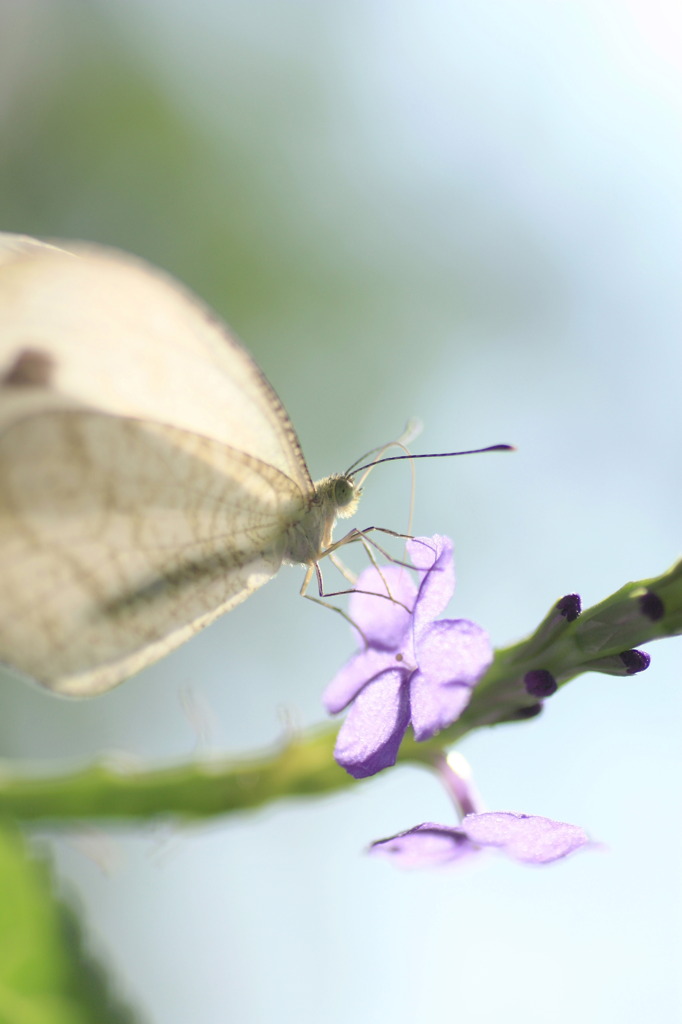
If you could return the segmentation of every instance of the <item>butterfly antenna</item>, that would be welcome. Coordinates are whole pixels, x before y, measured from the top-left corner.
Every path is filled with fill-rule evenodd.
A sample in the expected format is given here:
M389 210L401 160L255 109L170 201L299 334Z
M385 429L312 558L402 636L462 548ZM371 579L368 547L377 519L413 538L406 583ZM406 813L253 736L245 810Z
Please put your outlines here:
M351 469L347 475L351 477L365 470L369 470L382 463L393 461L412 460L428 458L441 458L472 454L478 454L493 451L516 451L515 447L507 444L499 444L477 449L442 453L434 453L414 454L408 453L399 456L381 457L367 464ZM391 446L386 445L383 450Z

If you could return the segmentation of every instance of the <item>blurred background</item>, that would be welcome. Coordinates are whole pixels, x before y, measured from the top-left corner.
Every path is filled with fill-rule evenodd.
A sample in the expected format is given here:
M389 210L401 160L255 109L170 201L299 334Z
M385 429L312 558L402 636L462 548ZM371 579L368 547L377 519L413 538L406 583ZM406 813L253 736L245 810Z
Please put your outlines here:
M213 304L250 348L291 414L314 478L344 469L364 451L398 435L412 414L426 424L415 450L440 451L509 441L518 453L418 465L414 533L453 536L459 586L449 612L481 622L499 647L531 631L555 599L574 590L590 605L626 582L664 571L680 555L682 132L682 12L674 0L477 0L316 3L311 0L149 0L114 5L100 0L0 2L0 226L42 237L89 239L119 246L166 267ZM488 808L526 811L583 825L604 847L539 871L492 858L468 870L405 873L363 855L367 842L425 821L453 821L445 792L425 773L404 766L325 800L286 803L200 828L90 829L52 839L60 888L81 906L91 949L110 966L120 991L151 1024L408 1022L436 1017L477 1023L676 1020L681 1010L680 640L651 645L652 668L631 679L584 675L552 699L539 719L473 736L462 745ZM201 636L114 692L91 702L68 702L2 678L1 755L61 770L113 751L146 765L264 749L293 729L322 722L321 690L353 649L345 623L297 597L301 574L289 569ZM389 464L371 476L356 524L407 528L410 470Z

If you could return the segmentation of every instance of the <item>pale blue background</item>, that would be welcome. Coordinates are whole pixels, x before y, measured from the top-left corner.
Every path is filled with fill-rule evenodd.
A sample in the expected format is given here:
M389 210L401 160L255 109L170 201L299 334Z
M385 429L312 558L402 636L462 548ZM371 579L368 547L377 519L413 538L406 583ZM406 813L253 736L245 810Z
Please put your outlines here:
M119 3L0 3L0 211L4 229L104 240L144 254L188 280L233 323L277 388L299 432L314 477L342 469L363 451L397 434L413 413L426 421L420 451L513 442L518 454L419 465L414 532L453 535L459 579L451 613L477 619L501 646L530 631L556 597L577 590L589 605L629 580L664 571L680 554L682 22L679 4L662 0L373 2L159 1ZM75 833L56 845L60 877L82 902L93 947L117 972L122 990L154 1024L406 1023L418 1020L629 1023L679 1019L681 1009L680 640L651 645L652 667L635 679L583 676L552 700L540 720L473 736L463 745L488 808L538 813L583 825L605 848L536 871L492 858L467 871L405 874L361 854L366 842L425 820L450 821L449 802L429 775L403 767L328 800L282 804L203 828ZM287 730L321 722L320 691L352 647L342 620L296 598L301 575L291 568L212 629L114 693L93 702L71 704L7 680L0 737L5 755L80 763L103 751L119 751L144 763L266 747ZM406 528L410 481L406 468L385 466L370 479L357 524Z

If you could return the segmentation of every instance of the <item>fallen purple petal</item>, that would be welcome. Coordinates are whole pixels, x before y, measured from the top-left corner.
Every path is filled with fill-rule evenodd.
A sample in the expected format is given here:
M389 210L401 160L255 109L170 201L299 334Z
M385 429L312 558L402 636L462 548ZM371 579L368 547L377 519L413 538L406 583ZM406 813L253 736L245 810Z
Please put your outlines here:
M470 840L478 845L500 848L512 858L527 863L544 864L562 858L590 842L583 828L543 817L513 812L485 812L464 817L461 827Z
M466 816L459 827L450 827L433 823L424 823L392 837L372 843L370 853L388 858L403 867L432 867L461 861L465 857L486 848L498 849L514 860L527 864L546 864L563 858L591 843L583 828L543 817L512 812L483 812Z
M403 868L424 867L433 867L453 863L478 852L477 848L460 829L432 823L423 823L409 830L386 839L374 842L369 849L370 854L388 858Z

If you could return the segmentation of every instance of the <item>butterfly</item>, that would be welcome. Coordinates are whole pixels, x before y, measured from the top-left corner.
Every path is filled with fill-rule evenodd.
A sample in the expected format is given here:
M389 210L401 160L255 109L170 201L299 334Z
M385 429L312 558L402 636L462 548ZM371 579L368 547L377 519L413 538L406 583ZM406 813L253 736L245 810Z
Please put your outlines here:
M164 655L249 596L287 563L307 566L306 583L330 546L335 519L355 512L361 491L350 475L330 476L314 484L284 406L254 361L215 314L183 286L159 270L122 252L77 244L63 248L18 235L0 235L0 661L61 695L86 696L103 693Z

